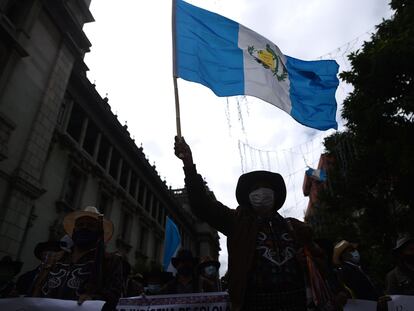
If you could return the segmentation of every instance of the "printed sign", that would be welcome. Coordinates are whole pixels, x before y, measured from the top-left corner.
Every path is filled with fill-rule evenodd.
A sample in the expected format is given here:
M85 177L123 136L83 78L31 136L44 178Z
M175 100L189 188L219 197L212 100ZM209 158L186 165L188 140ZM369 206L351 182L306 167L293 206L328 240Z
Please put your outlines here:
M55 310L64 311L71 311L75 310L80 311L100 311L104 305L104 301L85 301L80 307L76 301L68 300L64 300L44 298L28 298L20 297L18 298L10 298L0 299L0 310L5 311L57 311Z
M388 302L388 311L410 311L414 310L414 296L394 295L390 297L392 300Z
M348 299L346 304L344 308L344 311L376 311L377 309L377 301L362 300L356 299Z
M202 293L192 294L170 295L146 296L142 296L131 298L121 298L117 307L117 311L230 311L230 307L228 294L224 292L217 293Z

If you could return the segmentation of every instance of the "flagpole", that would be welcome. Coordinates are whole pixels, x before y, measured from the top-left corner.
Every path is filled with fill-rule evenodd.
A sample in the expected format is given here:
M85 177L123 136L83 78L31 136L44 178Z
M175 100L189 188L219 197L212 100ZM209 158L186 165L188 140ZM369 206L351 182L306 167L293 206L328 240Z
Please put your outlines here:
M176 123L177 135L180 139L182 137L181 132L180 108L179 103L178 87L177 82L177 77L176 56L176 0L172 0L172 53L173 61L172 59L173 65L173 75L174 93L175 101L176 119Z

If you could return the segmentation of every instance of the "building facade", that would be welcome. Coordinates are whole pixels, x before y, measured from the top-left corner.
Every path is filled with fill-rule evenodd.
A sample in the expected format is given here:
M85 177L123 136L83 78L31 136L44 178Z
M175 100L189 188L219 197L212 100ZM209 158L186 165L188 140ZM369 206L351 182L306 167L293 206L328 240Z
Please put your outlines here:
M102 98L86 76L87 67L83 60L91 45L81 28L84 24L93 21L88 0L59 1L55 0L0 0L0 256L9 255L24 262L23 271L38 265L32 251L38 242L61 238L63 234L62 220L66 214L89 205L95 206L114 223L115 232L108 246L108 251L117 251L125 255L131 264L161 263L166 215L171 217L180 229L183 246L192 249L198 256L209 255L217 258L219 249L217 232L195 219L182 199L180 192L169 189L144 154L142 147L138 147L130 136L127 126L120 123L111 109L107 98Z

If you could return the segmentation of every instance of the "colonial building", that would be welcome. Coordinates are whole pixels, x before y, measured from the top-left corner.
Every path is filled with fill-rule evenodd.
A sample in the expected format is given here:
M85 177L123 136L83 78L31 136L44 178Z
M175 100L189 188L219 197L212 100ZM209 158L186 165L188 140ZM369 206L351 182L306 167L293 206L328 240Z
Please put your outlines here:
M100 97L93 84L86 78L87 67L83 60L91 45L81 28L84 24L94 20L89 10L90 0L61 1L57 0L0 0L0 257L7 254L26 263L22 271L37 265L32 251L38 242L59 238L63 235L62 220L67 213L91 205L95 206L115 224L115 233L108 246L109 251L117 250L127 256L131 264L152 262L161 263L164 237L165 219L167 215L172 218L179 228L184 247L191 248L198 256L209 255L217 258L219 249L218 236L216 231L197 220L190 212L181 190L172 191L160 177L154 166L150 165L142 148L137 146L129 134L127 126L121 125L111 109L107 98Z

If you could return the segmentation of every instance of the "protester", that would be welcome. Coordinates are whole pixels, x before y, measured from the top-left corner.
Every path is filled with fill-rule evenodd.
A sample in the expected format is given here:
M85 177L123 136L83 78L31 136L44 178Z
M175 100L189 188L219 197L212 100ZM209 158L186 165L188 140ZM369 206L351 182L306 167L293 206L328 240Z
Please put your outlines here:
M319 247L323 252L323 263L319 267L323 277L326 281L332 294L331 298L325 305L323 310L342 310L346 304L348 299L348 292L340 281L335 271L332 260L334 248L334 243L327 239L315 239L314 241Z
M140 296L144 291L144 289L142 283L142 277L143 276L138 273L133 276L130 275L131 270L131 266L129 263L127 258L123 256L120 256L122 261L122 274L123 284L122 297L133 297Z
M388 273L386 280L386 291L388 295L414 295L414 238L411 236L404 236L397 240L396 246L393 251L397 261L396 267Z
M27 296L31 294L34 285L37 277L39 273L47 263L49 258L51 258L63 250L62 246L62 242L58 241L39 242L35 247L34 252L35 257L39 260L41 264L34 269L26 272L20 275L16 283L16 288L17 292L21 295Z
M339 279L344 285L349 292L350 297L355 299L372 300L378 301L380 294L376 289L370 279L360 266L360 255L357 244L343 240L336 245L334 249L333 262L336 266Z
M227 242L229 265L228 288L233 310L283 310L287 311L296 310L306 310L305 259L303 250L304 246L312 253L312 235L310 227L295 219L285 219L277 212L282 206L286 197L286 187L282 176L276 173L264 171L256 171L242 175L239 179L236 190L236 196L239 206L236 210L231 209L207 195L204 179L197 173L192 157L191 150L183 138L175 137L175 154L183 161L186 187L192 209L197 216L227 236Z
M4 256L0 261L0 298L4 298L14 296L15 288L15 284L13 279L20 271L23 263L19 261L13 261L10 256Z
M198 269L200 277L202 292L217 292L221 291L221 285L219 277L219 273L220 263L216 260L209 256L205 256L200 260L200 264L198 265Z
M171 262L173 266L177 271L176 276L161 289L160 294L176 294L193 293L197 293L201 292L200 283L195 270L198 262L198 258L193 257L192 252L187 249L180 249L177 254L177 256L172 258Z
M88 206L82 211L72 212L65 217L63 222L64 230L72 239L74 244L70 252L60 251L48 257L46 262L42 264L35 278L34 285L29 296L73 300L77 300L79 304L87 300L97 299L106 301L106 309L114 310L120 296L122 288L122 265L120 257L104 252L104 244L110 240L114 230L112 222L104 218L95 207Z
M166 284L173 280L173 276L171 272L160 271L160 270L155 268L144 274L145 293L148 295L159 295Z
M134 297L142 295L144 292L144 288L143 284L144 282L143 277L140 273L136 273L136 274L129 276L127 280L125 297Z

